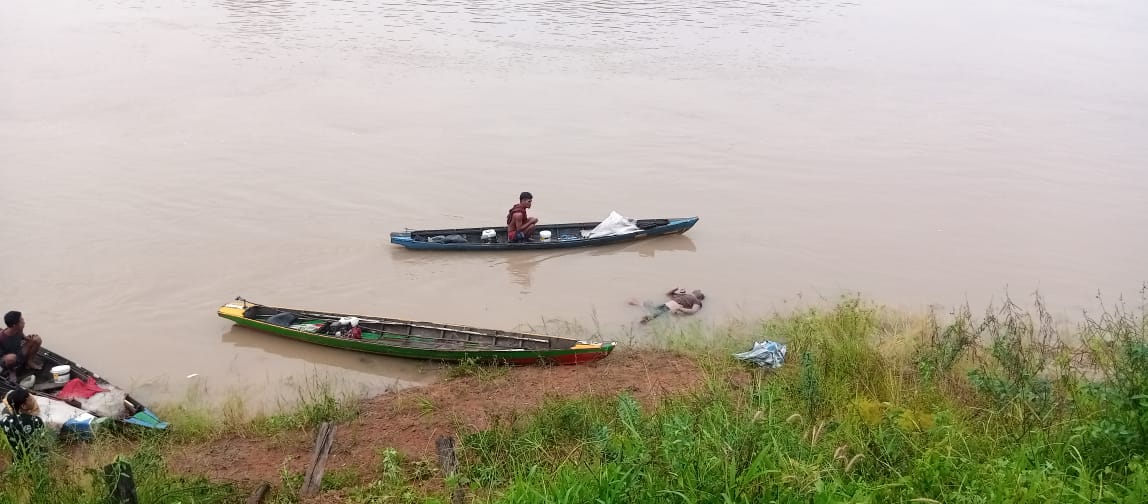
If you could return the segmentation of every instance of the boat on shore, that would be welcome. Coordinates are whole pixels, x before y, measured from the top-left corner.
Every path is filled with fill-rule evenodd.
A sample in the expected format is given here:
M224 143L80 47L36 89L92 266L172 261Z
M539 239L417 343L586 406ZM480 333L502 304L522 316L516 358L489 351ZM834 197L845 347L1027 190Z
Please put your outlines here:
M633 221L637 229L629 232L594 237L591 233L601 222L590 222L540 225L535 229L540 238L525 242L509 242L505 225L476 228L411 230L390 233L390 243L416 250L466 251L534 250L599 246L641 240L661 236L685 233L699 221L698 217L681 218L641 219Z
M606 358L616 346L616 342L591 342L527 333L475 328L464 326L268 306L237 299L218 308L218 315L242 326L309 343L355 351L399 357L448 362L471 360L483 363L503 363L513 365L547 364L569 365L586 363Z
M17 387L27 389L40 405L41 415L48 426L63 434L74 434L84 438L90 436L98 427L135 426L152 429L164 430L169 426L146 406L125 391L74 361L42 347L38 354L42 362L42 370L22 372L14 383L6 377L0 378L0 396Z

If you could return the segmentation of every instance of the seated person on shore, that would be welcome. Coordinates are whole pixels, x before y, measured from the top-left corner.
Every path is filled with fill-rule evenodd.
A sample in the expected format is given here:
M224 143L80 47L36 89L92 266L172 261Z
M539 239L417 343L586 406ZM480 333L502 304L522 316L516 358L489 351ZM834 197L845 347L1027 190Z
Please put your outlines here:
M34 397L22 388L16 388L3 395L0 408L0 428L3 432L17 460L23 459L29 455L36 454L42 446L45 425L40 415L39 407Z
M523 191L520 195L520 201L509 210L507 216L507 231L508 241L513 243L529 241L538 223L538 219L529 217L526 210L532 207L532 193Z
M24 335L25 322L20 311L8 311L4 317L5 328L0 331L0 369L11 378L20 371L27 370L39 371L42 366L38 354L42 341L38 335Z
M682 315L686 315L693 314L699 311L702 307L701 301L705 299L704 294L699 290L695 290L691 293L681 288L675 288L666 294L670 299L664 303L654 306L647 306L651 312L641 319L640 323L645 324L657 317L667 313Z

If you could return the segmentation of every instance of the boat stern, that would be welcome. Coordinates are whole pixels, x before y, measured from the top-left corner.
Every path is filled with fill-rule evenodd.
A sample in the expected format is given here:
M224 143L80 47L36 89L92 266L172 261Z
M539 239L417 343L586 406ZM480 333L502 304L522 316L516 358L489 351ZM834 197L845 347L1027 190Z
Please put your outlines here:
M576 345L571 347L572 353L556 357L553 362L560 365L571 365L582 364L597 361L605 358L613 351L616 346L616 342L587 342L581 341Z
M400 245L405 247L409 246L414 243L413 239L410 232L391 232L390 235L390 242L393 244Z

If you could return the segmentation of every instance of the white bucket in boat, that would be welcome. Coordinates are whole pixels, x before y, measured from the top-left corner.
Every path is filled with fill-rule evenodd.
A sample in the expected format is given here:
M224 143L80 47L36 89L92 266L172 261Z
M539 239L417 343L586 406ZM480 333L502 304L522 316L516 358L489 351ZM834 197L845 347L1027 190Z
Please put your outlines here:
M58 384L67 383L70 379L70 365L60 365L51 368L51 371L53 382Z
M481 239L486 240L493 240L496 236L496 231L493 229L487 229L483 231L482 230Z
M545 230L541 231L540 230L539 236L540 234L541 241L549 241L551 237L551 231Z

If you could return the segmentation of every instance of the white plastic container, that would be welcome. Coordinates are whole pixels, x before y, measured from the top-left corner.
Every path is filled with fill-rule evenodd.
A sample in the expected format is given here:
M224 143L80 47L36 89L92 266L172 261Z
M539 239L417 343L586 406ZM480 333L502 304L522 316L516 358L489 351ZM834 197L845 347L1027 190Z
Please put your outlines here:
M52 375L54 383L60 384L67 383L70 379L70 365L60 365L58 366L52 367L50 371Z
M551 231L545 230L544 230L539 233L541 240L545 242L550 241L551 237Z
M496 231L493 229L487 229L483 231L482 230L481 239L486 240L493 240L496 236Z

